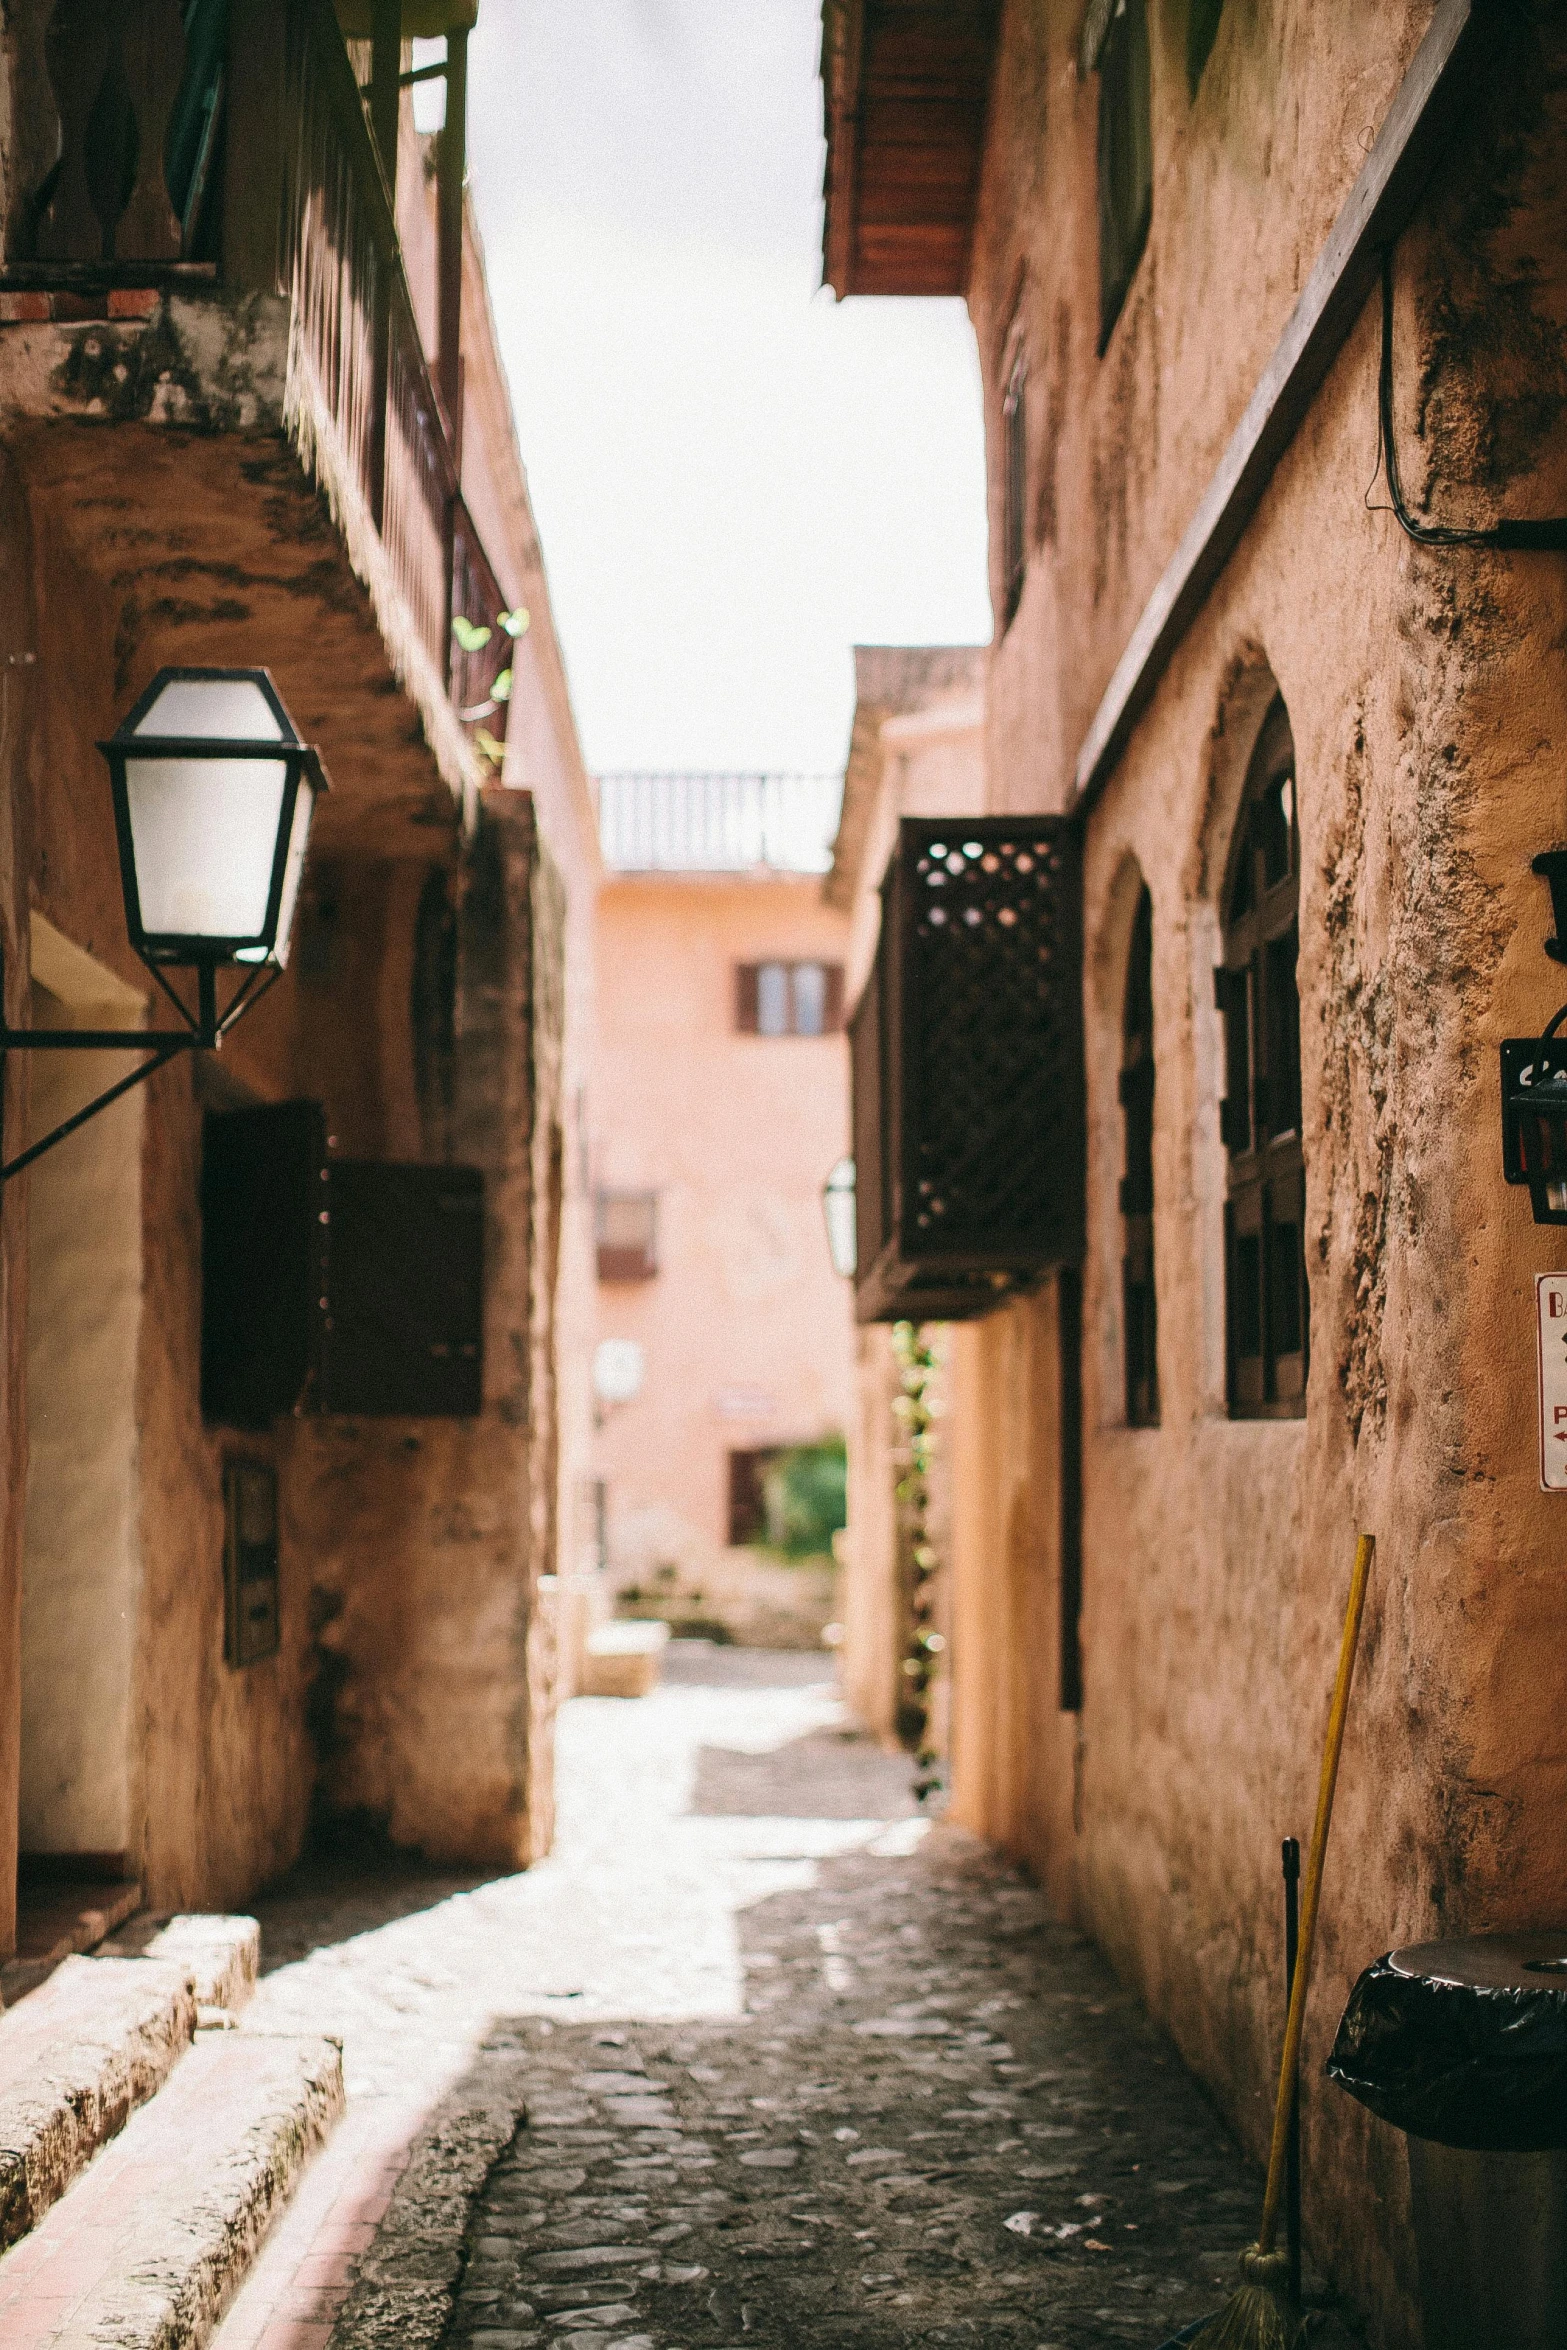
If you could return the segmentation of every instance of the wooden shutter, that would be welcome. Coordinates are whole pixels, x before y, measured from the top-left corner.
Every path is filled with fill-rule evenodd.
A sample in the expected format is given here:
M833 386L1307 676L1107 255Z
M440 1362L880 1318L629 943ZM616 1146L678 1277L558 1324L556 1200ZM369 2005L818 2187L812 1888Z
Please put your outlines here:
M757 1033L759 1022L759 966L752 964L739 964L735 969L736 992L736 1028L743 1033Z
M204 1125L202 1188L202 1317L201 1402L207 1420L245 1429L262 1429L300 1402L316 1364L326 1259L328 1195L324 1112L316 1102L299 1101L207 1115Z
M323 1338L320 1407L325 1412L366 1416L468 1417L479 1414L482 1403L484 1177L478 1169L337 1160L330 1168L331 1237L330 1308Z
M842 965L829 963L825 967L825 991L824 1032L833 1033L840 1031L844 1024L844 970Z

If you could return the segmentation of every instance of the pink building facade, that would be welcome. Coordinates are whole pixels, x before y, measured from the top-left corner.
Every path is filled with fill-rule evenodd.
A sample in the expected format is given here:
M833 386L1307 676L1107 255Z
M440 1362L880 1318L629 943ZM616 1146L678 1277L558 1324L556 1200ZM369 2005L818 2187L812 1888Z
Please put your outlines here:
M847 1053L842 1025L849 919L823 900L821 876L836 812L837 778L613 776L600 779L600 827L607 875L598 904L597 1023L592 1088L600 1365L594 1488L583 1500L608 1580L623 1609L766 1644L811 1641L834 1610L833 1577L820 1565L782 1565L754 1546L760 1477L777 1450L841 1435L849 1420L854 1342L849 1291L829 1263L821 1205L822 1183L847 1146Z

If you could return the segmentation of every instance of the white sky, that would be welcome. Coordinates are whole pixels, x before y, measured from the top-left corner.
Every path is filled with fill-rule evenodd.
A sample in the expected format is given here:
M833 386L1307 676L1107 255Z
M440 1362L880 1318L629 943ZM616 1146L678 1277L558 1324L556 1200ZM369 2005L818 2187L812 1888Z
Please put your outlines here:
M821 166L818 0L485 0L470 51L470 167L502 345L589 767L841 767L848 743L854 642L969 642L989 639L979 381L971 331L960 301L834 299L820 290Z

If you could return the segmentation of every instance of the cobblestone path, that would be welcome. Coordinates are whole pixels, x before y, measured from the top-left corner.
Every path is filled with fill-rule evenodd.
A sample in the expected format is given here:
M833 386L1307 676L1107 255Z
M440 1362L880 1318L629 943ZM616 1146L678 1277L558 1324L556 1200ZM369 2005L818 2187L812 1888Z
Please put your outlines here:
M218 2337L219 2350L314 2349L786 2350L984 2343L1006 2350L1152 2350L1228 2292L1235 2252L1253 2231L1260 2185L1169 2048L1083 1940L1052 1923L1035 1891L969 1838L910 1816L905 1767L848 1731L810 1660L676 1653L678 1684L634 1705L582 1700L567 1710L561 1850L529 1876L427 1895L429 1906L382 1919L376 1889L302 1883L261 1915L278 1969L261 1988L255 2024L299 2018L345 2031L353 2131L377 2105L404 2118L372 2217L343 2223L341 2201L290 2222ZM1355 2338L1325 2314L1314 2340L1331 2350Z

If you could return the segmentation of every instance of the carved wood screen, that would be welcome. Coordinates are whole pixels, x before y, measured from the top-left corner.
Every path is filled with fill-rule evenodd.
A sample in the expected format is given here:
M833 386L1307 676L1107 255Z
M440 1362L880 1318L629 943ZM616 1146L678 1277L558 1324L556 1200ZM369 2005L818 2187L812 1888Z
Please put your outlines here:
M882 927L874 968L851 1023L859 1240L856 1310L860 1321L968 1318L991 1309L1005 1292L1082 1258L1085 1163L1080 851L1075 829L1067 818L904 819L882 889Z

